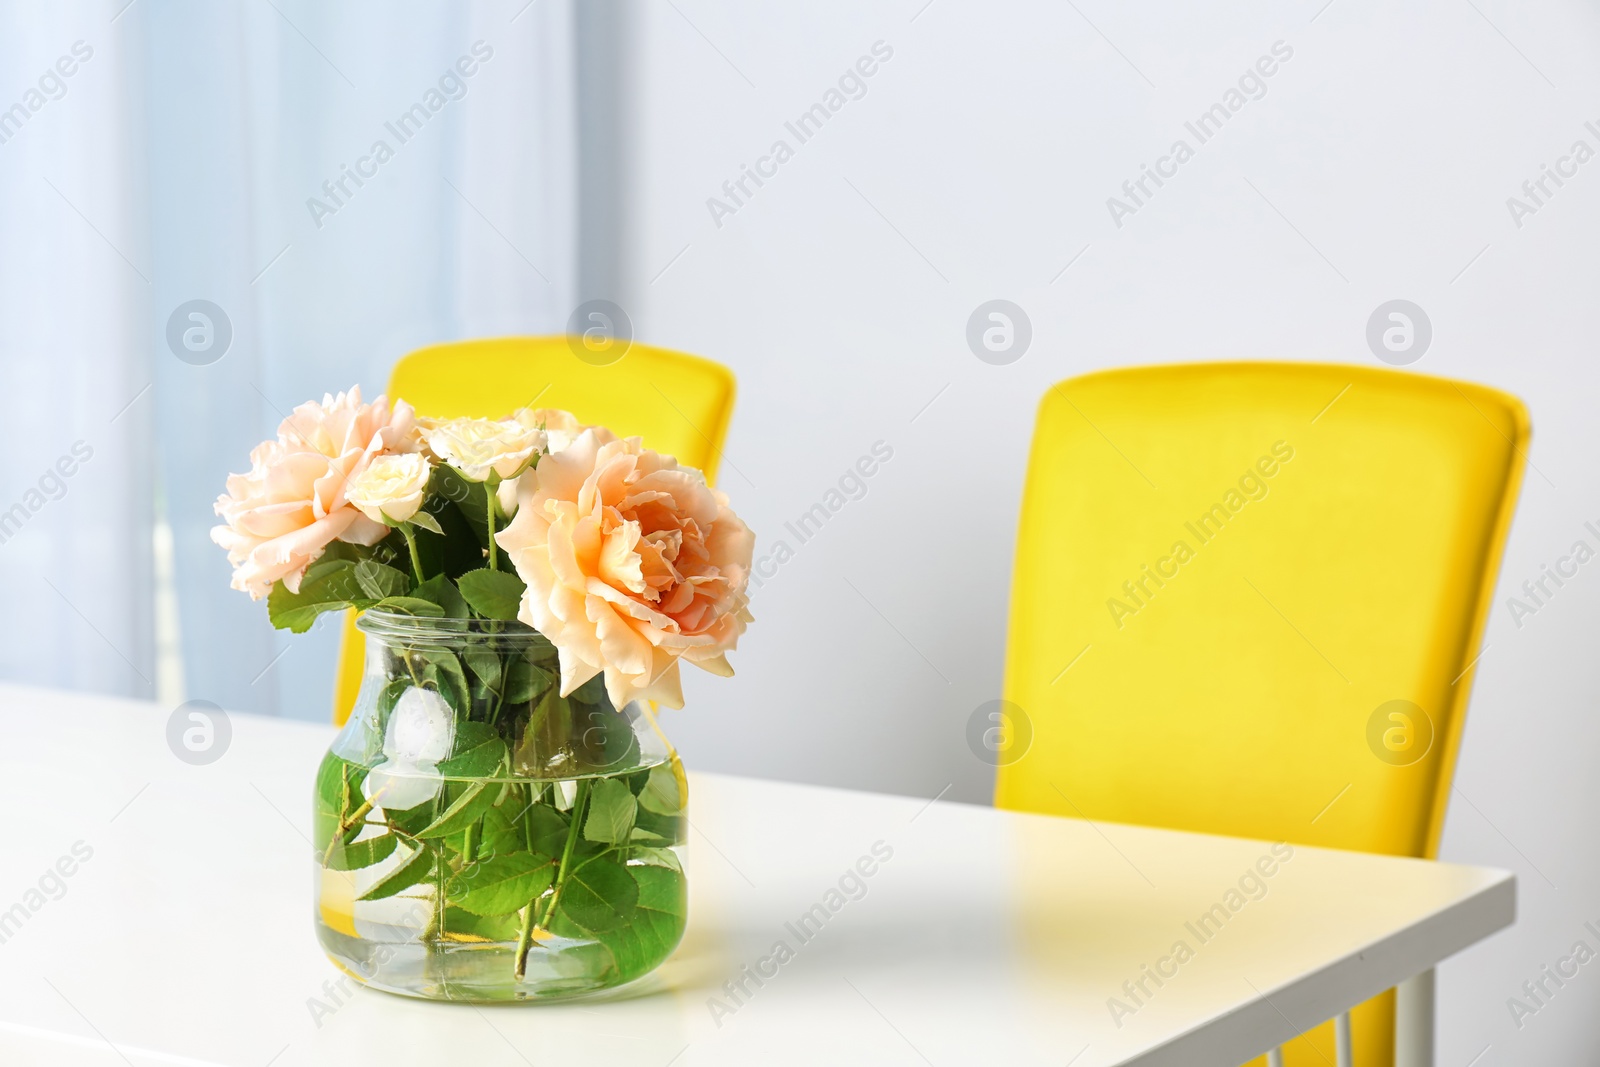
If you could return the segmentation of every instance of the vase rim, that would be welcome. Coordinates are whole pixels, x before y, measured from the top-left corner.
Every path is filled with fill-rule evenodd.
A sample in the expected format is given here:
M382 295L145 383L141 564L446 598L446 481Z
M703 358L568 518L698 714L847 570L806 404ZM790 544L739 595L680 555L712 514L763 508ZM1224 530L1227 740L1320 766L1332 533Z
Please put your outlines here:
M536 629L519 621L419 616L369 608L357 616L355 626L373 638L402 640L410 642L456 640L474 637L491 637L498 641L522 643L548 643L548 639Z

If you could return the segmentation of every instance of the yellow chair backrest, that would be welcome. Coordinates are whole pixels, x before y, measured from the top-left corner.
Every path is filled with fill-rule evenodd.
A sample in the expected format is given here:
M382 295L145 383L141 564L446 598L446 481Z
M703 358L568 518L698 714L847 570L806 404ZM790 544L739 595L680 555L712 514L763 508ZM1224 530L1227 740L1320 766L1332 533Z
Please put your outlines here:
M437 417L500 417L523 405L571 410L582 422L602 424L622 436L641 436L646 445L703 471L708 480L714 480L733 407L735 388L733 373L719 364L690 355L635 343L615 362L602 366L579 359L565 336L503 338L449 343L421 349L402 358L394 367L386 392L391 401L404 398L422 415ZM354 612L346 619L336 678L334 722L342 725L354 705L364 666L364 637L354 626Z
M1133 368L1092 374L1055 385L1041 402L1028 470L1013 575L1004 697L1013 707L994 798L1004 808L1408 856L1436 856L1472 675L1523 470L1531 424L1519 400L1490 388L1403 372L1319 364L1231 363ZM1390 1063L1392 999L1386 994L1355 1013L1357 1065ZM1302 1039L1286 1049L1288 1063L1321 1064L1321 1056ZM1314 1033L1332 1063L1331 1036Z

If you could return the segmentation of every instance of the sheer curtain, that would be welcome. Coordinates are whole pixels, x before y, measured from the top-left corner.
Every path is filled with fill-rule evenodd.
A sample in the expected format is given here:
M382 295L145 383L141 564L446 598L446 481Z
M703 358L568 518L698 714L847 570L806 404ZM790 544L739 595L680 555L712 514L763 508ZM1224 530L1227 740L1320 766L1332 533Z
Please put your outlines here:
M124 88L140 79L142 56L107 8L17 4L0 9L0 395L5 462L0 468L0 668L7 679L155 697L155 673L151 626L151 354L146 343L151 269L145 220L141 112Z
M396 358L423 344L462 337L559 330L576 300L571 0L474 4L136 3L114 0L41 17L8 10L0 42L6 71L42 70L81 37L96 47L63 97L30 117L20 135L0 146L0 183L6 190L0 266L8 283L0 295L6 382L31 410L23 426L0 426L24 464L9 471L6 504L27 488L24 475L95 430L94 453L65 493L0 546L0 588L37 619L0 619L5 676L322 720L328 715L336 626L292 637L271 631L262 606L227 588L227 563L207 535L222 482L296 403L357 384L375 396ZM112 424L106 419L146 384L151 386ZM18 256L15 230L37 255ZM59 596L41 582L59 574Z

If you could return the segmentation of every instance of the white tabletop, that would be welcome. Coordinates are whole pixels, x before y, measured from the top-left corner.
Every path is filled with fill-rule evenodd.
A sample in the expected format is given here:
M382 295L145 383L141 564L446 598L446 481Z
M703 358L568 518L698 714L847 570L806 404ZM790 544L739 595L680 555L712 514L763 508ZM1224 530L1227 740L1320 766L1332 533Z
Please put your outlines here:
M0 886L0 1062L10 1065L150 1065L553 1064L908 1064L1235 1065L1512 923L1516 884L1509 872L1296 847L1286 861L1268 843L994 811L990 808L691 773L690 916L684 944L653 977L610 1000L487 1008L418 1002L363 989L353 992L321 954L311 927L310 799L313 775L332 728L234 714L231 746L215 764L191 767L172 756L165 741L168 708L0 685L0 807L5 824ZM793 956L736 1001L723 987L783 941ZM876 844L880 859L852 895L828 893ZM815 905L837 907L803 943L790 926ZM1180 963L1171 951L1181 940L1193 953ZM1170 973L1157 987L1145 965ZM1218 904L1212 927L1195 925Z

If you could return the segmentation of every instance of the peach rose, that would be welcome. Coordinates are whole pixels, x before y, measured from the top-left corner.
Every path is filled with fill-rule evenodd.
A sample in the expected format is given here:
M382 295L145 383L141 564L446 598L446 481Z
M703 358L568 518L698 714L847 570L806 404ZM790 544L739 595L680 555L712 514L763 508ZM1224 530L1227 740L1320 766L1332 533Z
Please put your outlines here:
M714 674L732 675L726 656L751 620L745 597L755 536L697 470L678 466L675 459L643 448L638 438L619 439L601 427L586 428L566 449L546 455L519 480L517 517L496 537L527 586L518 617L547 636L558 650L564 696L603 671L607 693L617 709L637 699L652 699L672 707L682 707L678 662L681 657Z
M227 492L218 498L214 509L226 524L212 528L211 538L225 550L235 567L231 586L261 600L279 579L295 592L305 571L335 538L370 546L387 534L387 527L368 518L346 501L348 481L363 472L375 456L405 447L413 419L410 406L399 400L391 409L384 396L364 405L358 388L300 406L279 426L277 440L265 442L252 451L250 472L228 476Z

